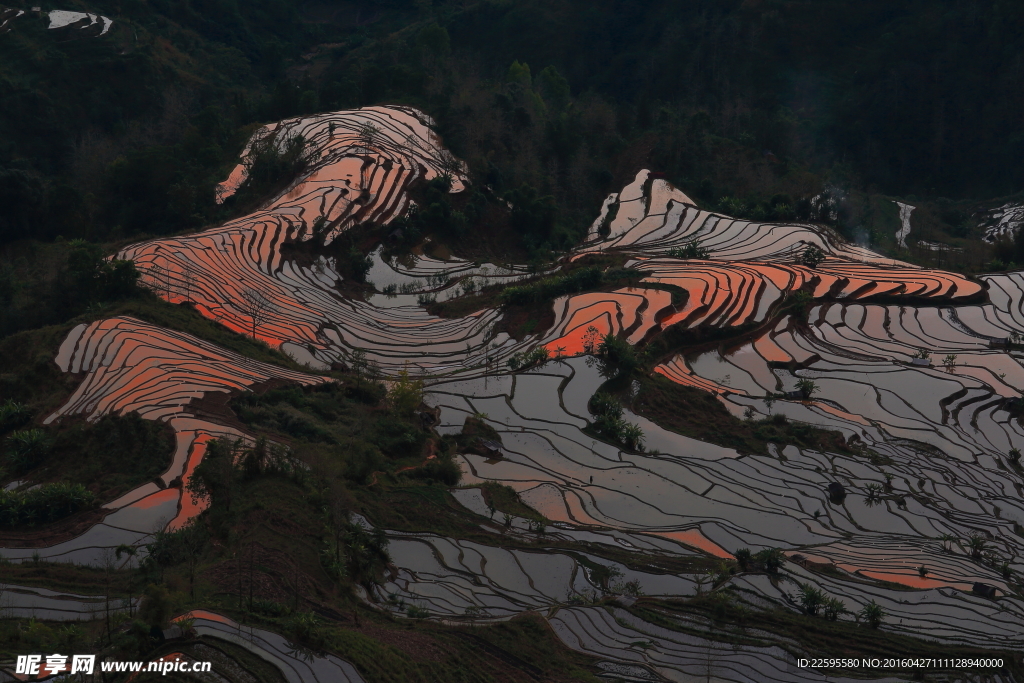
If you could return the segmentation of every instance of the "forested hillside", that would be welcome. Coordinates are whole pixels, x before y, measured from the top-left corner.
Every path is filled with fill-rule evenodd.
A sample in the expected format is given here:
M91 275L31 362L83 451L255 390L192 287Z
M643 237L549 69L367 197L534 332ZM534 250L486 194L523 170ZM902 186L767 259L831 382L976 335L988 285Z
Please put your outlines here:
M905 2L663 0L640 3L619 0L490 2L288 2L281 0L194 2L99 0L61 8L101 13L114 19L112 31L100 38L76 35L72 29L47 30L45 18L28 13L0 37L0 193L7 208L0 222L0 239L82 237L96 240L193 228L223 217L213 201L213 187L254 123L323 110L396 102L418 105L435 117L448 144L471 162L475 174L498 190L527 184L556 199L566 240L588 221L602 195L646 164L709 203L726 196L763 201L781 193L789 205L819 192L824 182L894 195L980 199L1017 192L1024 178L1018 159L1024 149L1021 48L1024 7L1014 2ZM29 9L30 2L9 2L12 8Z

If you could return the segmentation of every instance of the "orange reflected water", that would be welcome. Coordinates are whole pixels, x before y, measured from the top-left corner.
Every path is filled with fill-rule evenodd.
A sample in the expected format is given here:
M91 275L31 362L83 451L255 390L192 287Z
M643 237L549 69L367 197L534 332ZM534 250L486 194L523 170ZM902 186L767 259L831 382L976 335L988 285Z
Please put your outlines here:
M829 564L848 573L875 580L898 584L911 588L925 590L946 587L964 591L972 591L972 583L946 579L939 577L932 573L924 577L920 576L916 567L906 560L893 559L895 564L903 564L905 568L894 571L884 571L864 569L852 563L846 562L835 562L830 556L801 553L806 560L821 564ZM795 553L787 553L792 557Z
M202 461L208 442L216 438L209 434L201 434L196 437L186 470L182 477L182 483L181 496L178 515L168 525L168 531L175 531L181 528L191 519L196 516L208 507L208 502L204 500L193 501L192 497L187 490L188 483L195 468Z
M702 534L699 528L678 531L664 532L649 532L650 534L677 541L689 546L702 550L716 557L727 559L733 559L733 555L725 550Z
M585 330L577 329L566 335L544 345L553 355L557 355L561 347L561 355L576 355L584 353L584 342L587 334ZM602 336L612 332L611 325L607 316L603 316L595 320L589 322L588 327L592 325L599 330L598 334Z
M180 489L174 488L168 488L157 492L143 498L129 507L140 509L151 509L172 500L177 500L181 493Z
M918 589L928 589L946 587L967 591L972 590L972 584L968 583L955 582L931 577L922 577L916 572L901 573L895 572L884 572L865 570L859 570L859 574L867 578L899 584ZM840 564L839 567L852 573L855 567Z
M202 619L225 624L231 626L237 626L236 622L222 615L204 610L193 610L194 611L174 617L171 621L175 623L184 619L189 618Z

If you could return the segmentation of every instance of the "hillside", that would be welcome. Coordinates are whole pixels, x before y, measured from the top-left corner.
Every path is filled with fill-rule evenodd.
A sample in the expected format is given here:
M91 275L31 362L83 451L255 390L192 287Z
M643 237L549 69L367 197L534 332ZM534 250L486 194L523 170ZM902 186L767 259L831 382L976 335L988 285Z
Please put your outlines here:
M114 21L103 37L71 27L48 31L46 18L30 13L7 23L0 80L7 105L0 117L6 143L0 154L7 205L1 239L83 237L98 241L130 234L177 231L223 220L212 188L251 131L251 125L300 114L385 103L408 103L430 112L453 151L470 163L473 173L503 193L526 183L557 200L559 222L572 235L590 220L594 204L642 167L657 169L699 200L715 204L727 198L775 209L782 203L794 210L828 185L856 193L971 203L936 211L938 228L957 238L976 201L1020 191L1017 67L1003 60L1020 38L1021 10L1012 2L965 4L951 0L900 8L882 2L733 2L663 1L643 4L552 2L409 3L401 2L305 4L261 1L180 6L159 2L73 4L64 9L96 12ZM886 242L879 216L865 206L839 219L850 234ZM534 96L500 87L506 80L533 85ZM11 9L30 10L30 3L10 3ZM530 67L513 75L513 62Z
M797 681L856 680L1015 681L1024 676L1022 353L1024 239L1013 158L1012 94L988 108L965 104L973 86L939 70L945 60L997 89L1015 74L998 56L1013 47L1016 8L940 2L905 10L873 3L734 2L573 3L171 3L145 1L0 11L0 78L18 106L3 110L0 184L8 201L0 260L0 598L0 669L15 676L15 658L28 652L92 652L100 660L211 662L211 674L174 671L170 680L285 681ZM802 667L801 658L844 657L839 668ZM988 39L971 53L963 41L984 30ZM871 668L850 660L896 658ZM123 671L103 680L146 680ZM924 672L905 658L935 660Z

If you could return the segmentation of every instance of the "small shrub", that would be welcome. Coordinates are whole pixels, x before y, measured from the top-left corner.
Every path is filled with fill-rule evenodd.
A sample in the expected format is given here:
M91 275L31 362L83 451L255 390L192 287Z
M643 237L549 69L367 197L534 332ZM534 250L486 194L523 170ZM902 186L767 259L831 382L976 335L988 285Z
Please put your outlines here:
M287 631L290 638L293 643L306 646L316 650L322 650L327 641L327 633L316 614L312 613L299 613L294 615L288 620Z
M0 434L24 426L31 418L31 413L24 404L16 402L10 398L0 406Z
M15 431L7 437L8 449L8 459L13 469L18 472L27 471L42 461L50 450L51 442L48 434L42 429L34 428L30 429Z
M586 330L582 338L584 354L591 355L596 353L598 341L600 337L600 330L591 324Z
M820 608L823 607L827 599L826 595L823 591L808 584L801 584L799 597L801 606L808 615L815 616Z
M750 550L746 548L741 548L736 551L735 556L737 563L742 571L746 571L752 566L752 554Z
M817 392L819 388L817 384L811 380L806 378L802 378L797 381L795 386L797 390L801 392L805 399L808 400Z
M27 492L0 491L0 525L8 527L30 526L52 522L84 509L93 503L94 495L82 485L63 482L45 484Z
M411 604L406 611L407 617L415 619L425 619L430 616L430 612L423 608Z
M809 245L803 252L801 255L800 262L807 267L814 269L826 259L825 253L816 245Z
M785 563L786 558L782 550L777 548L763 549L753 556L754 564L769 574L777 574L778 572Z
M967 545L971 552L971 556L975 559L981 559L982 556L987 546L987 541L979 534L975 533L967 539Z
M830 621L837 621L840 615L849 613L849 611L846 607L844 602L836 598L827 598L823 604L822 607L823 616Z
M703 246L698 240L691 240L678 247L669 250L667 255L670 257L684 259L706 259L710 258L711 252L710 248Z
M621 428L620 437L623 444L629 449L639 451L643 450L644 433L638 425L627 423Z
M597 349L597 354L605 363L605 375L619 377L628 375L639 368L641 364L633 345L626 340L618 337L613 334L607 334L602 337Z
M612 396L603 392L599 392L592 397L590 405L591 412L596 415L616 418L620 418L623 410L621 404Z
M809 309L814 299L813 295L807 291L799 291L787 296L786 303L784 310L791 312L794 317L806 324Z
M597 393L591 400L590 409L596 418L593 423L594 430L601 434L631 450L642 451L644 438L643 432L640 427L622 419L623 408L615 398L605 393Z
M885 614L883 608L873 600L863 607L859 615L869 627L877 629L884 620Z
M546 347L540 346L528 352L515 353L507 362L509 368L514 371L531 367L542 364L550 359L550 352Z
M424 383L422 379L412 379L406 368L399 372L398 379L391 383L388 389L387 396L388 406L397 414L403 416L411 415L415 409L419 406L423 399Z

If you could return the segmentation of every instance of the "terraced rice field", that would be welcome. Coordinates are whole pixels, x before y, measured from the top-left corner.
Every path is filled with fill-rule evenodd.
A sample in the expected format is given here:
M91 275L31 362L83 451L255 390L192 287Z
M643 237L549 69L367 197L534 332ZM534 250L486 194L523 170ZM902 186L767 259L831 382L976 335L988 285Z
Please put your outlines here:
M336 289L341 277L329 259L305 267L282 256L283 243L316 239L329 242L358 222L388 223L410 207L409 183L454 171L456 193L468 182L417 111L398 107L379 107L281 122L260 130L277 145L302 134L320 155L308 174L253 214L205 232L132 245L117 256L136 260L150 288L171 302L191 301L202 314L238 332L253 332L242 294L255 290L273 304L255 334L317 371L362 350L388 374L407 366L429 379L428 403L440 409L439 433L459 433L468 415L480 416L501 435L504 458L460 454L464 484L504 483L551 522L549 538L607 545L637 556L731 558L738 548L783 548L790 558L782 579L742 572L729 579L743 602L794 610L798 583L819 587L855 612L873 599L888 613L883 630L956 644L1016 648L1024 637L1024 600L1010 576L1024 572L1024 491L1010 449L1024 449L1024 436L1013 402L1024 390L1023 353L1000 343L1024 329L1024 276L1013 274L972 279L902 263L850 244L820 225L756 224L701 210L684 194L646 171L604 203L587 239L562 265L594 252L623 253L645 276L634 288L561 297L553 302L555 325L518 342L495 330L500 308L450 320L429 315L415 299L419 292L454 298L466 277L510 283L527 275L524 268L419 257L397 264L375 253L369 277L378 292L363 301L345 297ZM514 549L434 535L388 532L396 572L369 598L380 605L412 604L441 620L502 620L527 610L541 610L566 646L599 657L606 672L638 680L688 680L712 665L719 680L826 681L823 675L793 668L791 644L765 633L763 647L733 645L649 623L623 608L594 607L586 601L606 591L579 557L557 548ZM111 515L83 536L45 551L44 556L94 562L100 549L140 539L160 524L178 525L197 512L172 484L187 480L207 441L219 435L247 438L241 431L196 414L195 405L207 394L239 391L268 381L321 382L322 378L253 362L193 338L124 317L75 328L55 359L62 370L81 376L80 388L48 419L138 410L143 417L170 422L179 438L173 467L160 479L110 504ZM782 416L841 432L851 445L846 454L820 452L779 444L765 454L746 454L674 433L626 410L625 419L643 427L647 451L628 451L590 435L588 402L605 380L592 360L582 355L592 328L638 345L671 328L742 328L744 336L663 358L653 372L711 393L737 417ZM621 577L649 596L691 596L697 591L697 577L618 567ZM562 358L525 371L484 373L511 355L543 345ZM487 508L477 489L458 489L453 494L490 531ZM782 312L796 291L809 292L812 303L806 321ZM695 240L711 250L707 259L670 258L667 252ZM809 400L764 398L793 389L804 378L818 386ZM241 163L222 186L223 198L238 190L246 171ZM799 263L808 245L827 255L815 269ZM972 594L975 581L997 588L997 600ZM968 551L972 536L985 541L981 560ZM528 534L525 520L513 519L507 534ZM5 558L24 558L30 550L4 549ZM841 483L847 495L838 501L827 490ZM265 652L277 647L270 635L260 634ZM204 616L203 628L232 629ZM831 566L832 572L810 571L808 562Z
M461 191L464 181L457 170L461 165L440 148L426 118L408 108L380 107L288 121L266 127L256 136L271 136L275 145L301 134L319 154L308 175L258 212L209 231L182 238L155 240L128 247L117 257L135 260L149 286L172 302L192 301L200 312L233 330L250 334L253 322L244 305L245 292L257 292L268 304L266 320L257 325L256 336L319 370L361 348L386 370L396 371L408 363L430 373L483 363L483 347L489 345L498 359L515 352L514 343L506 335L489 333L500 314L491 310L461 321L442 320L426 314L413 300L385 306L339 297L335 287L342 279L328 258L306 267L283 258L279 249L284 242L314 239L314 227L322 220L324 233L316 237L328 243L354 224L370 221L385 224L409 209L408 185L419 178L431 179L443 170L456 169L453 191ZM429 259L418 259L413 268L396 270L382 263L373 274L382 290L403 275L412 279L427 278L441 270ZM222 187L224 197L232 193L244 179L245 166L240 164ZM508 278L510 274L495 267L482 277ZM448 265L453 274L469 271L462 262ZM391 282L381 270L393 271ZM367 125L376 133L366 136Z
M220 614L206 611L195 611L185 615L194 618L193 627L199 635L221 639L246 649L255 655L277 667L288 683L363 683L364 680L350 663L331 655L296 652L295 647L280 635L261 629L243 626Z
M634 181L620 192L610 195L603 205L601 215L592 226L586 243L577 250L576 258L590 252L623 251L650 255L661 254L695 240L712 250L715 261L755 260L773 262L791 261L810 245L818 246L827 254L850 260L885 265L904 265L859 246L848 244L832 231L819 226L798 224L761 224L736 219L699 209L692 200L664 180L652 177L650 171L644 170L637 175ZM606 238L601 236L602 224L609 230Z
M96 25L102 26L99 35L105 34L110 28L113 22L112 20L105 16L88 13L62 10L54 10L49 12L49 29L54 29L66 26L81 24L78 28L84 30Z
M25 14L24 10L6 8L0 11L0 33L9 33L13 28L13 21Z
M74 328L61 347L55 362L63 371L82 375L82 382L69 400L44 421L49 424L67 415L85 415L91 422L107 414L125 414L136 410L142 418L165 421L175 430L176 446L171 467L160 478L160 483L147 483L104 506L112 513L86 534L65 543L38 551L41 557L55 560L96 563L103 548L115 547L120 543L135 543L162 527L177 528L201 511L182 490L192 470L201 461L208 442L217 438L243 439L247 436L238 430L196 415L193 404L212 393L237 392L274 379L309 384L324 380L244 358L186 334L176 333L124 316ZM18 558L31 557L32 550L7 549L4 556Z
M84 12L64 10L56 10L42 11L37 6L30 11L48 17L48 29L58 29L71 26L77 30L86 31L89 35L98 37L107 33L112 25L113 20L105 16ZM15 21L26 14L25 10L9 8L0 8L0 34L7 33L14 29Z
M985 229L984 241L992 243L1004 237L1014 237L1024 220L1024 206L1012 203L1008 203L989 212L982 225Z

